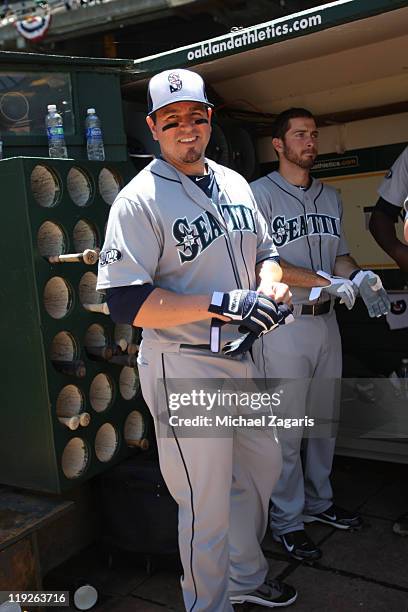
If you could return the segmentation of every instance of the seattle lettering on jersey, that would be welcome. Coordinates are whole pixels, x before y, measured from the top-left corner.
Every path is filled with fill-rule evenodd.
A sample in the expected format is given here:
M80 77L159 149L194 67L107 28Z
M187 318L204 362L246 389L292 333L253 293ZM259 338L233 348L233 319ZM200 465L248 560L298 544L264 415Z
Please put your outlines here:
M192 221L188 221L187 217L180 218L175 220L172 230L181 263L190 262L195 259L217 239L227 232L242 231L247 231L257 234L256 229L254 216L253 212L250 208L243 205L220 205L227 226L227 230L222 226L210 212L204 212Z
M271 223L273 241L276 247L281 247L293 242L307 235L330 235L339 239L340 237L340 219L329 215L316 213L309 213L305 215L299 215L288 219L283 215L278 215L273 218Z

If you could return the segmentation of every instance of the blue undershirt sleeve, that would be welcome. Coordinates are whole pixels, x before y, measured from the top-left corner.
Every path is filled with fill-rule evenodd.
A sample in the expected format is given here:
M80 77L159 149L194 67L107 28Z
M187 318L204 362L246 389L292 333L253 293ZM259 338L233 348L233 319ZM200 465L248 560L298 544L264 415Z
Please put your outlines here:
M393 223L397 223L401 214L401 208L391 203L380 197L377 202L374 208L382 212L387 216L392 219Z
M110 312L110 316L115 323L128 324L132 325L135 318L144 302L156 287L148 283L141 285L135 285L110 288L106 289L106 299Z

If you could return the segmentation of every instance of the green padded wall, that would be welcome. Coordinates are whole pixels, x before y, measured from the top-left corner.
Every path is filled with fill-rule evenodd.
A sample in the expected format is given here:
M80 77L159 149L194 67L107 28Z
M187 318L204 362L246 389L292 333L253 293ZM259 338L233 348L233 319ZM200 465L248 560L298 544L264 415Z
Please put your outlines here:
M99 304L105 298L95 291L97 266L83 263L49 263L49 257L101 247L110 206L118 190L131 179L135 172L133 164L125 162L101 162L19 157L0 161L0 179L2 198L2 281L0 289L1 335L3 342L1 357L1 406L0 483L47 492L61 492L101 472L129 454L148 435L149 416L139 390L135 357L138 330L129 326L115 326L106 314L85 310L83 303ZM83 361L81 377L61 371L61 362ZM108 346L108 360L94 360Z

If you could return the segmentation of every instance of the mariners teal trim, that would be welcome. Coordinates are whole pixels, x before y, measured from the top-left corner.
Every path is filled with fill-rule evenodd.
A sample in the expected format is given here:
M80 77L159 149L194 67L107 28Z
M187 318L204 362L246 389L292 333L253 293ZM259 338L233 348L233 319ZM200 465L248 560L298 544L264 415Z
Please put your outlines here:
M319 243L320 263L320 268L322 271L323 267L322 246L322 244L321 236L319 233ZM313 201L313 204L315 208L316 214L317 215L318 214L317 205L316 203L323 191L323 184L321 184L321 188L319 192Z
M220 58L300 37L347 23L363 19L408 6L406 0L338 0L337 2L316 7L291 15L253 26L219 37L134 61L133 75L129 75L129 81L144 79L163 70L182 67L189 67Z
M307 228L307 222L306 209L303 202L293 194L291 193L285 189L275 181L268 175L267 178L273 183L280 189L299 202L302 207L303 211L303 217L305 221ZM308 246L310 262L311 262L311 269L313 270L315 269L313 259L312 251L310 243L308 234L306 233L305 235ZM276 247L275 241L274 238L274 243ZM273 234L272 237L273 238Z

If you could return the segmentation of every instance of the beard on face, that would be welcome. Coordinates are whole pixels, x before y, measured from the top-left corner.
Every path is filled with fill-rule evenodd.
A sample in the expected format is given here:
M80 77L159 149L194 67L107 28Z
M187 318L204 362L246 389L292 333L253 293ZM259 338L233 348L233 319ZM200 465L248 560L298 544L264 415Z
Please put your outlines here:
M313 153L313 157L302 158L300 155L296 154L292 148L284 143L283 155L287 160L304 169L310 169L314 164L315 160L317 156L317 152L315 150L307 151Z
M200 160L202 156L202 153L194 148L189 148L184 154L181 160L185 163L194 163Z

